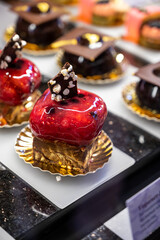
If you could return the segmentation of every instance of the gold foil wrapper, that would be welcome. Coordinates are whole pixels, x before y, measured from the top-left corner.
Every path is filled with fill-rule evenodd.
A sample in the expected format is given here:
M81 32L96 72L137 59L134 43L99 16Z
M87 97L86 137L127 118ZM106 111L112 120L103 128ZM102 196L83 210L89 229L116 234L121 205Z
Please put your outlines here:
M71 168L71 167L64 164L64 157L66 157L66 159L72 157L74 161L75 159L75 155L73 158L73 152L71 148L68 149L65 144L60 146L57 145L56 151L60 153L58 155L53 156L52 160L48 160L42 156L40 157L38 161L34 159L33 146L33 138L29 125L28 126L21 130L21 131L17 137L15 145L15 149L20 158L22 158L25 162L30 164L34 167L40 168L43 171L47 171L53 174L58 175L56 174L63 176L83 176L89 173L94 173L97 169L102 168L105 163L107 162L110 157L112 153L113 148L112 143L110 139L104 131L102 131L100 135L97 138L96 144L94 148L94 150L91 155L89 167L87 168L85 172L82 173L80 169L76 168ZM58 165L54 165L53 160L55 157L55 162L59 162L59 167Z
M89 84L98 85L106 84L110 84L116 82L120 80L124 77L126 69L127 69L128 63L126 59L123 54L119 53L117 53L116 57L115 55L115 59L117 62L117 68L115 68L111 71L105 74L101 75L90 76L84 77L81 75L77 74L78 76L78 81L81 82ZM57 64L58 64L61 69L63 65L62 63L62 60L64 52L63 50L59 50L57 54Z
M28 43L24 46L23 51L24 53L37 56L50 55L57 53L58 49L52 47L52 44L45 46L41 46L36 44L30 43ZM15 26L9 26L6 30L4 34L4 39L7 43L9 40L15 32Z
M131 83L124 88L122 92L122 95L124 102L129 109L141 117L143 117L149 120L153 120L157 122L160 122L160 113L159 113L154 110L150 109L146 107L141 108L143 107L140 104L140 103L136 94L135 87L136 89L136 83Z
M27 122L29 118L31 112L35 103L41 95L41 93L39 90L35 90L34 93L31 94L21 105L11 106L6 104L2 102L0 102L0 128L3 127L9 127L18 126Z

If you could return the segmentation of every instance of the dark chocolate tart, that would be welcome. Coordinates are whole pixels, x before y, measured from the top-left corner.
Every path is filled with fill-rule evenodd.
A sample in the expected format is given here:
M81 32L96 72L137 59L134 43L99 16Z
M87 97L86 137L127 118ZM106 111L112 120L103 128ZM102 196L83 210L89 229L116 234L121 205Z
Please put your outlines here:
M149 64L140 68L135 74L139 79L140 80L136 83L132 83L124 88L122 93L124 102L125 102L130 109L142 117L144 117L150 120L159 121L160 121L160 62L157 63L153 64Z
M68 13L64 8L46 1L39 2L32 2L24 4L19 4L12 7L11 10L17 14L18 16L15 26L8 27L5 32L4 37L6 41L11 37L14 32L18 33L27 43L24 49L24 52L34 55L45 55L52 54L57 51L51 44L58 38L67 32L70 28L70 23L64 22L61 17L63 15Z
M113 37L107 36L91 29L82 27L78 27L71 31L62 37L58 39L57 44L61 44L60 48L62 49L57 55L57 62L60 67L67 61L71 63L75 70L79 78L79 81L86 83L94 84L98 84L111 83L119 80L123 77L125 68L127 67L127 62L123 54L116 52L113 45L115 40Z
M160 113L156 112L156 111L146 107L142 106L140 103L135 90L136 88L136 83L132 83L124 87L124 89L122 91L122 96L125 104L131 111L135 113L141 117L158 122L160 122Z

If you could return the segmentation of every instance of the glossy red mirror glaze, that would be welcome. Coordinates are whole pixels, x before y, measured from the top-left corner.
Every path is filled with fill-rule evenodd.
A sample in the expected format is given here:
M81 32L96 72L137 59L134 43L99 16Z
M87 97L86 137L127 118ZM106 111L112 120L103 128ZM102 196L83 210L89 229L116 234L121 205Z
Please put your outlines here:
M98 96L90 92L84 90L78 89L78 95L72 98L63 101L57 102L51 99L51 94L48 88L40 98L35 105L31 113L30 118L30 124L32 132L35 136L41 138L49 140L59 140L64 141L72 145L85 146L90 143L93 138L97 136L100 132L104 122L107 115L107 110L105 102Z
M39 71L35 64L28 60L23 58L19 59L17 57L12 65L12 66L5 69L0 69L0 101L2 101L7 104L12 105L18 105L22 103L24 99L25 99L39 86L41 78L40 72Z

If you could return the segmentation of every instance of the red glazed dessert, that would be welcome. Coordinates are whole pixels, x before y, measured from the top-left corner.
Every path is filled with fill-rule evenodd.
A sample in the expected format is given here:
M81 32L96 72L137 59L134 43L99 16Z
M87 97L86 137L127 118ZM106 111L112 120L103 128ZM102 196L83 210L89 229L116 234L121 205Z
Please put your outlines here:
M129 40L144 46L150 48L160 49L160 7L156 6L147 6L143 9L136 8L132 8L129 12L126 18L126 24L125 22L127 33L125 37L126 40Z
M28 60L23 58L24 59L15 59L12 65L6 69L0 69L0 80L1 78L0 85L1 90L0 93L0 100L7 104L12 105L18 105L22 103L30 94L34 92L35 89L37 89L40 83L40 73L36 66L32 62Z
M30 119L30 123L33 134L37 137L50 140L56 140L64 141L70 144L81 146L85 146L91 142L100 132L103 124L106 117L106 107L102 99L96 95L87 91L79 89L78 91L78 95L70 99L58 102L51 99L51 94L49 89L47 89L42 96L38 101L35 106L31 114Z
M5 118L0 120L0 124L1 126L1 121L5 122L4 119L10 124L16 123L16 117L20 118L20 113L21 115L20 108L25 114L25 118L28 113L28 119L29 115L28 109L24 107L24 101L26 105L28 100L29 96L31 101L29 104L33 106L32 100L35 102L35 98L39 97L40 93L35 91L38 87L40 83L41 76L39 71L35 64L28 60L21 57L21 48L25 45L25 41L21 40L18 34L15 34L8 43L4 49L1 53L0 58L0 90L1 88L0 95L0 112L1 118ZM14 110L16 110L17 116L15 116ZM9 111L12 112L12 117L9 113ZM15 118L12 119L13 114Z
M98 136L100 136L103 124L107 115L106 105L100 97L90 92L79 89L77 91L77 85L76 76L72 69L72 66L68 63L66 63L59 74L56 77L49 81L49 86L50 90L48 89L44 92L40 99L38 100L33 109L30 116L30 125L32 133L34 137L33 141L34 157L37 161L42 161L42 156L46 159L54 160L53 164L58 166L65 165L79 169L83 172L88 166L91 155L95 149L95 145ZM71 150L69 159L66 159L65 150L63 152L62 148ZM57 156L57 152L60 154Z

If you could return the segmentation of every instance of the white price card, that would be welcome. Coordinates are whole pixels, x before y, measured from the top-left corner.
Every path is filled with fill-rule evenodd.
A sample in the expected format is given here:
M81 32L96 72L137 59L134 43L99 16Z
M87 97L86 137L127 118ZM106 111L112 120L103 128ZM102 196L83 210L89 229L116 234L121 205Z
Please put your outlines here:
M126 205L128 209L131 227L132 231L132 235L134 240L140 240L144 239L152 233L159 227L160 227L160 178L157 179L157 180L152 183L136 194L126 201Z

